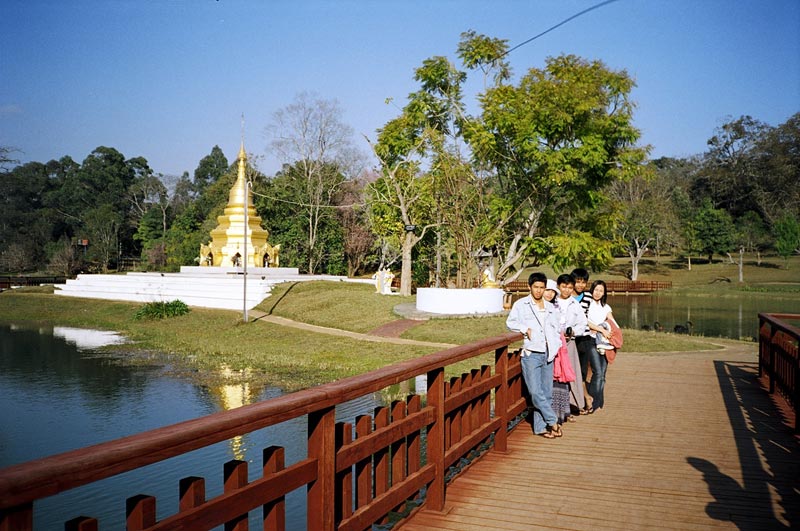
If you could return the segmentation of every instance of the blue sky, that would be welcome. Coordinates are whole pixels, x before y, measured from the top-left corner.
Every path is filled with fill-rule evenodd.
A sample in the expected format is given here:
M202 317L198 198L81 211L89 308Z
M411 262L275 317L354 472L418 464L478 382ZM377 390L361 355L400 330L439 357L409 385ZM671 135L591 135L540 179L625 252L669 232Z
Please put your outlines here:
M216 143L232 161L239 150L241 114L245 114L245 141L248 152L262 156L261 169L271 174L282 163L268 151L264 131L274 111L288 105L303 90L340 103L343 121L355 129L355 142L366 154L368 147L362 136L375 137L375 130L398 114L397 107L384 103L388 97L401 107L414 89L413 71L425 58L444 54L453 60L461 32L469 30L508 40L512 47L600 1L567 0L515 1L428 0L257 1L253 0L0 0L0 145L20 149L15 158L45 162L68 154L80 163L97 145L113 146L127 157L144 156L157 174L191 173ZM634 122L642 131L641 143L653 145L652 157L702 154L708 138L727 118L748 115L775 126L800 110L800 3L796 0L619 0L581 16L509 54L516 78L532 67L542 67L546 57L567 53L604 61L612 69L624 69L638 82L632 96L638 106ZM466 97L474 102L474 89Z

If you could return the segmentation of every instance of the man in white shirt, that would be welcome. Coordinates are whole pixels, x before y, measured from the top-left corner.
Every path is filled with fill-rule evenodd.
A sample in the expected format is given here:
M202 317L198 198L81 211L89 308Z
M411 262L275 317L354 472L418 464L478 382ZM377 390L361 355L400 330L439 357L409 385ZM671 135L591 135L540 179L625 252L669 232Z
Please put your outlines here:
M507 319L507 326L510 330L522 333L524 337L521 359L522 373L532 401L533 409L533 433L549 439L562 436L552 404L553 362L561 344L559 329L560 323L560 314L554 305L544 300L543 295L546 287L547 277L542 273L532 273L528 280L530 295L515 302Z

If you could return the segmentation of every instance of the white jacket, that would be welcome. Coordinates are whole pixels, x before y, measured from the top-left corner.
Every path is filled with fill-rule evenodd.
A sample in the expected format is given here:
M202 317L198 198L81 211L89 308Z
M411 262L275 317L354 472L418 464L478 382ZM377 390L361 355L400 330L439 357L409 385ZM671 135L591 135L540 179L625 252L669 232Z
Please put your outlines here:
M530 337L526 337L523 344L523 349L527 351L547 353L548 362L552 361L555 357L561 344L560 333L560 313L553 304L543 300L545 309L543 321L530 294L528 296L515 302L508 316L506 324L509 330L526 334L529 328L531 332Z

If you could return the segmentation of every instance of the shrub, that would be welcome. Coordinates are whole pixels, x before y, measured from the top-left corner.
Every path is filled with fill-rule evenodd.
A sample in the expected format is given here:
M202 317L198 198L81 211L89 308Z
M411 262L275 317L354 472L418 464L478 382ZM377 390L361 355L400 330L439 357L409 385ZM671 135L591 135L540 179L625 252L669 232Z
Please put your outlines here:
M169 317L184 315L190 312L189 307L183 302L179 300L175 300L168 302L156 302L148 303L136 311L134 315L134 320L151 319L163 319Z

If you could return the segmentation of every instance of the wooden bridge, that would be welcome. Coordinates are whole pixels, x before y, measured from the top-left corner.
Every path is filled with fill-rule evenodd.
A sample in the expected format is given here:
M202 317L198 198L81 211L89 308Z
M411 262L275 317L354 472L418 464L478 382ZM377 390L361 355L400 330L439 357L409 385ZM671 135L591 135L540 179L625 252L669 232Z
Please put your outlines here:
M513 333L458 347L315 388L91 447L0 470L0 531L32 529L38 499L300 416L308 414L308 451L305 460L284 464L283 448L266 447L261 477L249 481L246 461L225 462L224 493L206 500L204 478L188 477L179 482L180 500L172 515L156 521L156 499L144 494L127 499L127 529L248 529L248 512L258 511L265 529L285 529L284 495L298 488L307 490L307 530L363 530L386 522L395 512L412 513L394 527L401 530L584 529L787 529L800 527L800 451L796 411L799 394L798 330L783 316L761 315L760 347L732 343L722 350L688 353L620 354L608 373L606 409L564 426L564 438L549 440L533 436L526 421L517 421L526 408L517 353L508 348L520 337ZM336 405L426 373L430 389L424 402L417 394L345 423L335 421ZM481 367L449 380L444 377L446 366L472 358ZM66 521L65 529L97 530L98 521L87 515Z

